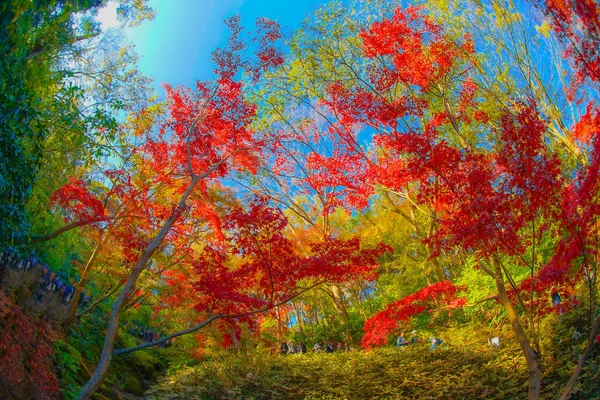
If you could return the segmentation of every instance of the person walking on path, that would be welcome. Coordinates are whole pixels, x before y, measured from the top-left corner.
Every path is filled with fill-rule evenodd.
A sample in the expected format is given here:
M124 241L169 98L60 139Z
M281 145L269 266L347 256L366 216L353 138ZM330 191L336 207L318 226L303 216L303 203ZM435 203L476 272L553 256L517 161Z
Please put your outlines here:
M403 330L400 335L397 339L396 342L396 346L399 347L403 347L408 345L408 342L405 337L405 333Z
M418 337L416 329L412 331L412 336L410 340L410 344L412 345L417 343L421 343L421 339Z
M288 347L285 341L282 341L280 347L280 354L282 355L287 354L288 350Z
M443 344L443 340L437 337L431 337L430 340L431 343L430 350L435 350L442 342Z

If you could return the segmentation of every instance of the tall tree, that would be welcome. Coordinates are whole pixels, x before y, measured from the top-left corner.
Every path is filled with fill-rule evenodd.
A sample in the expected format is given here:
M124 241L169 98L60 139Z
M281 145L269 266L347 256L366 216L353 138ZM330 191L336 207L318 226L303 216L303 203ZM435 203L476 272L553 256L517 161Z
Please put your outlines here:
M189 230L187 226L191 215L197 214L211 221L218 228L219 223L206 196L211 183L228 175L231 171L242 170L256 171L259 163L261 143L249 126L254 114L254 107L245 101L242 91L242 84L235 80L243 70L255 76L265 69L280 62L273 43L279 37L277 25L264 19L258 21L258 34L244 43L239 18L231 18L228 22L231 33L227 46L215 52L213 58L216 64L217 79L213 82L198 83L195 91L184 88L166 88L169 99L169 120L156 132L148 132L146 142L137 152L137 163L140 167L140 174L145 180L145 190L152 190L145 205L153 211L145 228L147 235L137 241L129 241L135 264L112 309L100 362L93 376L80 393L79 398L88 398L97 390L107 373L123 308L135 293L136 283L157 250L165 243L173 243L177 236ZM257 59L244 58L246 51L251 44L257 44ZM156 185L166 191L164 198L152 188ZM218 262L219 258L215 252L210 263ZM156 203L165 199L167 204Z
M127 74L122 70L127 68L132 82L143 91L147 81L136 72L131 51L119 53L130 60L119 60L121 70L98 64L117 60L117 42L106 40L93 16L105 4L100 1L5 1L0 7L0 50L2 61L0 78L2 117L0 121L1 155L7 162L0 167L0 192L4 201L0 215L0 223L4 228L0 236L1 247L22 246L27 243L32 223L27 204L31 200L32 190L39 197L49 196L52 191L67 181L62 170L68 170L67 174L80 173L77 169L83 152L86 160L98 159L104 144L115 138L115 112L127 106L132 96L117 98L118 81ZM151 18L153 14L144 1L135 2L123 1L120 5L123 23L136 23L145 18ZM86 57L88 77L93 76L97 83L107 82L106 75L111 74L115 84L105 89L114 93L101 99L83 90L92 88L91 83L73 79L81 73L84 58ZM106 44L111 41L112 56L92 56L97 46L93 42ZM40 211L38 207L45 200L34 200L33 212ZM56 173L48 183L40 174Z
M305 59L309 60L323 48L330 49L314 69L321 69L320 76L309 75L310 89L303 96L290 96L299 102L307 102L322 116L331 151L326 155L315 152L306 156L308 169L316 172L311 182L316 191L334 185L340 202L354 208L364 207L375 186L381 185L391 191L408 193L415 203L428 208L433 227L423 242L432 247L434 256L460 249L478 261L478 267L494 279L499 297L529 365L530 398L539 398L542 377L539 338L535 323L538 313L544 311L539 300L549 295L550 284L564 287L586 269L575 259L590 252L587 240L568 246L559 243L574 236L556 228L574 220L565 204L556 199L566 198L594 215L595 199L584 205L582 196L594 196L597 190L594 174L595 147L580 146L571 134L566 135L575 157L567 159L556 143L560 138L540 114L536 96L515 101L506 95L496 96L496 109L487 108L487 85L481 84L479 70L488 71L475 51L481 45L468 32L448 34L442 26L417 8L406 8L376 22L355 26L355 37L342 29L330 29L328 34L309 39L306 47L312 50ZM322 43L332 38L354 44L359 37L360 55L341 46L332 47ZM573 269L554 270L555 259L563 259L568 253L573 257L566 262ZM553 257L541 257L542 237L554 239L543 241ZM571 187L578 187L585 180L586 189L574 196ZM365 151L361 141L369 142L370 135L374 151ZM500 12L496 17L518 19L516 15ZM517 305L526 307L526 315L517 313ZM580 174L581 178L573 180L573 172Z

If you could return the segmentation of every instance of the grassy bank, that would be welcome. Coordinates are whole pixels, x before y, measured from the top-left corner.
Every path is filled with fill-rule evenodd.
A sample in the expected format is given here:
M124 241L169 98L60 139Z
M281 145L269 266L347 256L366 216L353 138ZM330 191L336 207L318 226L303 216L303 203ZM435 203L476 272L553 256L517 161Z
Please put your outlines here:
M401 350L391 347L368 351L357 351L328 354L299 354L281 356L267 351L225 352L218 356L212 356L194 366L179 366L146 393L146 398L153 400L164 399L499 399L523 399L527 397L527 369L518 345L508 337L503 338L502 347L498 349L489 347L484 337L476 338L464 331L452 329L440 335L447 339L439 349L430 352L427 344L414 345ZM571 364L549 353L545 357L542 398L556 398L569 377ZM587 399L600 398L599 368L596 356L584 371L573 393L572 399ZM575 361L570 351L568 358Z
M516 348L512 346L496 349L478 349L474 351L449 345L432 352L424 345L401 350L390 348L367 352L362 351L327 354L290 355L284 356L269 354L226 354L221 357L206 361L194 366L182 368L166 377L162 382L147 393L149 399L323 399L437 399L517 399L526 397L527 389L526 370ZM544 397L554 397L564 378L551 375L546 378Z

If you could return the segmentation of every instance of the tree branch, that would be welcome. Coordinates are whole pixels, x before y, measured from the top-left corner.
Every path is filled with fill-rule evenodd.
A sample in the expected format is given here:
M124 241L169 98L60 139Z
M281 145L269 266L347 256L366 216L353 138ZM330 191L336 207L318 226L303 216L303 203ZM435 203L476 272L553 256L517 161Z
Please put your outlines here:
M324 279L302 289L293 295L277 303L270 304L262 308L246 312L230 315L217 314L210 316L202 322L190 328L172 333L164 337L154 341L145 343L131 348L118 349L114 351L114 356L125 354L161 344L173 338L191 333L201 329L217 319L234 319L253 315L265 312L282 305L290 301L304 293L326 282Z
M224 316L220 314L216 314L211 316L199 324L187 329L170 334L157 340L151 342L147 342L137 346L130 348L118 349L113 352L115 356L129 353L140 350L146 348L155 346L164 343L169 340L179 336L185 335L199 330L208 325L213 321L220 318Z
M562 394L561 392L560 400L565 400L568 398L571 391L576 381L583 369L587 360L589 357L595 344L597 335L600 327L600 317L598 317L595 322L590 332L588 340L588 344L585 351L581 356L577 365L571 376L570 380L564 388Z
M116 217L111 216L106 217L87 220L74 221L50 233L42 235L36 236L32 236L30 239L30 243L33 244L50 240L55 238L66 232L75 228L93 223L99 222L103 222L111 220Z

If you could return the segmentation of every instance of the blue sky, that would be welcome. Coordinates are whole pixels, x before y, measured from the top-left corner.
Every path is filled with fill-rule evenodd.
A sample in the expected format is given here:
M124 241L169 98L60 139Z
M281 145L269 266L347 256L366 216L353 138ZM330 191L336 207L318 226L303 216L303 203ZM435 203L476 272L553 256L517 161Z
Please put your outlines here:
M153 79L155 88L159 88L162 83L191 85L197 80L204 80L212 78L213 65L210 59L211 52L226 41L227 33L223 20L237 13L241 15L243 26L250 28L254 26L256 18L262 16L277 20L287 32L299 27L302 20L327 0L164 0L150 0L149 3L157 12L156 20L144 22L141 26L126 30L129 40L134 43L136 51L140 56L140 68L143 73ZM111 6L100 16L101 20L109 21L114 19L115 7Z

